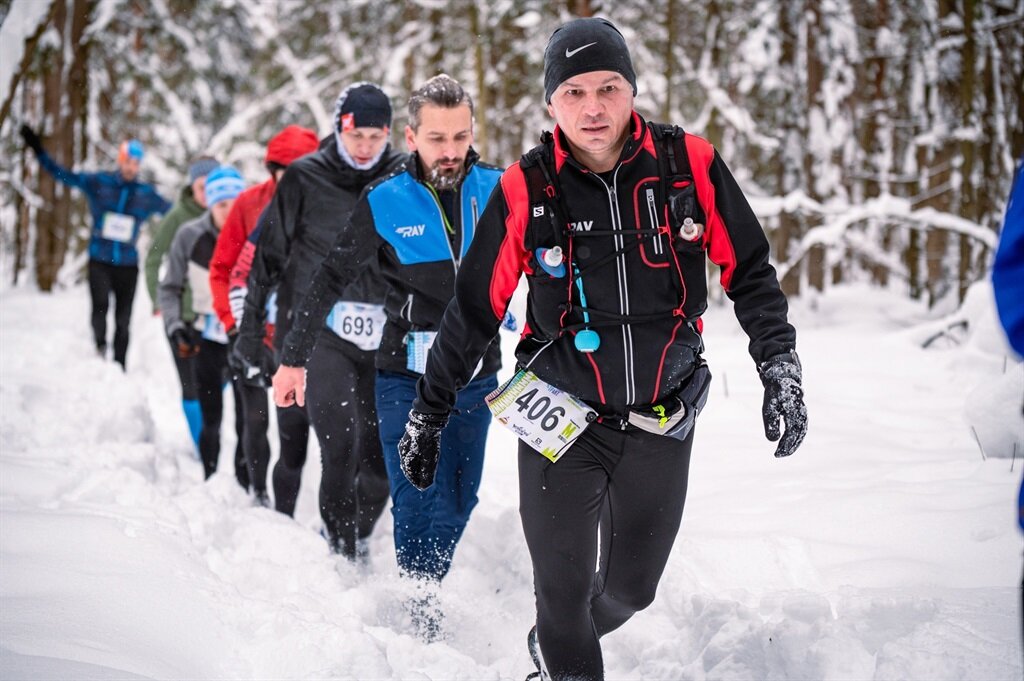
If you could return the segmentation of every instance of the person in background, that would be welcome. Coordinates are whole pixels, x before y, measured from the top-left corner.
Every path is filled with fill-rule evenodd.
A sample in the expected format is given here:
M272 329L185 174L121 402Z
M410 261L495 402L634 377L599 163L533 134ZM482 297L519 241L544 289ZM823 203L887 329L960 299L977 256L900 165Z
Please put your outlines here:
M57 164L46 152L37 133L26 124L19 131L26 146L34 152L42 168L64 184L80 189L87 198L92 220L88 253L88 279L92 306L91 321L97 353L105 358L108 345L107 334L107 317L112 296L114 301L113 359L125 369L132 309L138 278L138 256L136 244L143 223L152 215L166 213L172 206L151 185L138 180L145 148L138 140L125 140L119 147L116 171L90 172L74 172Z
M490 418L482 399L497 386L495 375L501 364L498 342L490 343L474 377L467 376L452 425L443 441L438 485L426 492L414 488L402 475L397 446L415 394L415 386L446 307L455 292L455 278L477 234L477 220L502 171L480 161L473 143L473 103L468 93L451 77L441 73L422 84L409 98L409 121L404 140L412 153L402 170L369 185L296 309L293 328L283 343L281 366L274 378L275 401L280 405L304 402L306 386L304 367L308 368L309 394L315 390L315 342L333 304L367 272L378 272L386 287L385 322L376 361L376 412L391 493L397 561L403 574L416 580L418 596L410 605L419 634L428 641L440 635L441 614L436 607L437 586L450 569L455 550L477 501Z
M333 133L316 152L291 163L258 226L260 233L253 261L235 353L256 373L266 365L265 330L268 297L277 291L274 342L278 347L291 325L297 321L294 306L305 294L315 271L344 227L364 187L389 174L405 159L388 144L392 113L389 97L376 84L361 82L347 86L334 103ZM322 471L318 505L330 549L353 561L366 553L367 540L387 504L388 488L377 432L377 421L373 406L373 358L379 338L379 325L375 328L384 294L381 282L368 270L343 294L328 302L338 307L332 325L318 324L315 355L310 367L310 401L308 405L282 405L277 415L286 419L291 433L298 432L300 418L313 426L320 444ZM296 504L306 452L305 447L284 447L273 472L275 507L291 516Z
M203 423L199 441L200 454L206 479L216 472L219 457L224 385L228 378L226 353L228 340L226 331L213 310L208 269L219 231L225 222L236 198L245 189L245 182L237 170L230 166L220 166L208 174L206 186L208 211L198 218L183 224L171 242L166 271L159 284L158 297L166 334L179 356L193 356L196 360L196 378ZM189 322L182 316L183 300L186 285L191 291L195 319Z
M807 426L794 328L787 321L788 305L770 261L768 239L723 160L707 141L673 127L646 122L635 110L636 77L624 36L606 19L588 18L569 21L551 35L544 56L545 103L556 124L554 133L505 171L480 220L478 232L455 281L455 297L447 307L427 360L397 453L411 486L428 490L448 486L439 467L462 394L490 349L522 273L529 286L524 336L516 350L520 371L489 402L501 421L512 424L519 438L519 510L534 572L537 618L527 646L542 678L596 681L605 678L600 640L652 602L680 526L687 489L694 422L707 397L711 374L702 356L701 315L707 307L706 257L721 265L722 285L731 299L765 390L762 414L766 437L779 441L775 457L791 456L803 440Z
M157 226L145 259L144 268L147 289L152 302L154 315L160 315L157 292L161 268L171 242L181 225L201 216L206 210L205 184L207 175L220 164L210 156L203 156L192 162L188 169L188 184L181 189L177 201ZM181 357L172 344L171 351L181 386L183 410L198 457L199 436L202 426L202 419L195 379L195 358L191 356ZM191 292L187 287L182 298L182 318L189 323L195 318L191 303Z
M1017 163L1000 238L993 266L992 279L998 314L1012 348L1024 358L1024 156ZM1024 479L1018 493L1018 525L1024 532ZM1024 634L1024 577L1022 577L1021 592L1021 614L1022 634ZM1024 416L1024 404L1022 404L1022 416Z
M214 310L227 332L229 340L227 360L232 365L232 345L238 334L237 319L232 308L229 289L233 269L237 267L248 238L256 228L259 217L269 203L286 168L296 159L316 150L319 141L314 131L295 125L289 125L272 138L267 146L264 162L270 176L266 181L245 190L238 196L219 234L209 267L209 282ZM270 506L266 477L271 453L267 436L269 417L266 383L261 375L247 377L241 367L232 366L232 380L235 386L235 394L240 395L243 430L241 441L248 480L258 505ZM281 442L291 441L291 437L287 435ZM251 263L251 252L247 260Z

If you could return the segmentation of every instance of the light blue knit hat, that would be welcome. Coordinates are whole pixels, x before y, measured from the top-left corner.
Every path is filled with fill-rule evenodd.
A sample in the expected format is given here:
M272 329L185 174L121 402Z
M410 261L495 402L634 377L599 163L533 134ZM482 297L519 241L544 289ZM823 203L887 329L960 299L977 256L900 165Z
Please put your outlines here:
M221 201L235 199L246 187L245 182L238 170L231 166L223 165L210 172L206 178L205 192L208 206L212 207Z

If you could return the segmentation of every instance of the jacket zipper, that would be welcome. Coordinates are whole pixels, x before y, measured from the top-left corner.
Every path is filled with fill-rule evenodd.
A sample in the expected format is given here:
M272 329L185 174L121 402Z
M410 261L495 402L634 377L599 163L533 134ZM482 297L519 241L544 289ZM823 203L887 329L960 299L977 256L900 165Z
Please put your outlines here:
M445 228L445 230L454 234L454 227L450 225L436 190L428 183L424 183L433 197L441 219L442 224ZM450 240L448 234L444 234L444 239L449 251L455 273L457 274L461 259L456 257ZM456 203L459 207L460 217L462 212L461 205L461 190L460 188L458 200ZM465 230L463 229L462 239L464 239L464 234Z
M626 323L621 326L624 348L625 395L627 404L633 404L636 392L633 362L633 343L631 325ZM605 188L608 196L612 225L612 229L619 232L613 236L615 250L621 250L624 246L622 222L617 199L617 174L621 165L616 167L612 177L613 181L611 188L599 175L592 175L599 180ZM625 254L621 253L615 258L620 302L620 315L629 316L628 281Z
M652 229L657 230L659 225L656 215L656 205L654 191L651 187L646 190L647 205ZM654 247L654 252L659 255L663 254L663 249L661 236L660 232L653 235Z

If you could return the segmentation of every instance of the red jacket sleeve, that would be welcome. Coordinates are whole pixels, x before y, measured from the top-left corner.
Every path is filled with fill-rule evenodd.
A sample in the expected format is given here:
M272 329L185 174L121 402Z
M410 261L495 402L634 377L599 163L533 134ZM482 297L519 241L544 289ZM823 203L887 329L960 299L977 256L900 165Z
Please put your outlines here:
M231 272L249 235L255 228L260 214L273 195L274 184L272 179L262 184L245 190L237 199L221 229L209 266L209 276L214 310L226 329L230 330L237 325L229 300L229 289Z

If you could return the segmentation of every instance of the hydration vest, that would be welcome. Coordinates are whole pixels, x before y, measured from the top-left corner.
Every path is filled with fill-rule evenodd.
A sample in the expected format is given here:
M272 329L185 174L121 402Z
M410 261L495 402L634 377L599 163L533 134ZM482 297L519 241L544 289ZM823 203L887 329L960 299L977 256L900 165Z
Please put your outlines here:
M628 239L620 249L581 268L573 261L573 239L622 235L624 230L605 229L576 232L571 226L554 168L552 132L541 134L541 145L524 154L519 164L526 182L529 200L529 232L536 235L548 233L562 253L568 279L564 308L559 321L557 335L598 327L641 323L681 316L698 335L701 327L699 317L706 307L706 290L702 300L687 302L685 268L693 277L694 263L682 264L679 256L673 258L670 278L679 295L677 306L659 313L640 315L623 315L600 310L587 305L580 280L587 271L607 264L617 256L634 249L641 243L640 239ZM693 245L688 249L700 258L700 276L704 276L704 254L707 244L705 231L706 215L698 199L685 139L686 134L681 127L665 124L649 124L655 144L660 178L659 189L662 206L668 207L668 240L673 249L680 238ZM653 236L665 232L664 228L627 230L629 236ZM553 329L534 329L544 336L551 336ZM573 291L578 291L579 303L573 301Z

